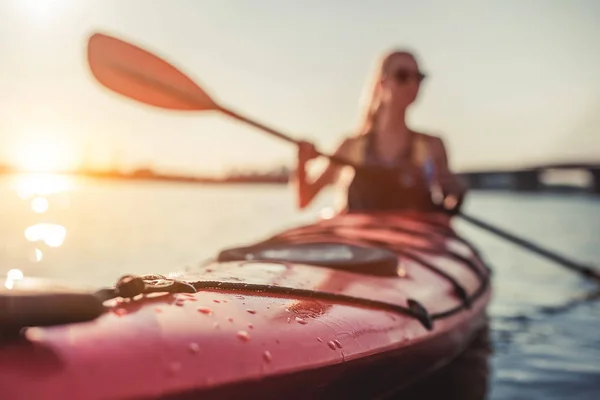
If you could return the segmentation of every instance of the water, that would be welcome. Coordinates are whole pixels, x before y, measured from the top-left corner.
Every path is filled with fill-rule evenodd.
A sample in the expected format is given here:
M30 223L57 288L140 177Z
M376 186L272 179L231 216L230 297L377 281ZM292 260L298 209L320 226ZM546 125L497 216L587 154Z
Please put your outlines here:
M91 284L95 286L112 285L122 274L176 271L213 256L220 249L255 241L280 230L316 219L330 200L327 195L320 197L317 204L306 212L296 211L293 193L287 188L276 186L194 186L160 183L130 183L29 175L16 177L0 176L0 273L35 275ZM490 337L494 350L489 360L490 374L485 376L485 368L478 371L485 379L489 399L600 399L600 301L578 301L595 286L575 274L459 221L458 229L479 247L495 271L494 282L495 294L490 309ZM600 200L584 195L515 194L495 192L475 192L468 198L465 211L581 261L600 264Z

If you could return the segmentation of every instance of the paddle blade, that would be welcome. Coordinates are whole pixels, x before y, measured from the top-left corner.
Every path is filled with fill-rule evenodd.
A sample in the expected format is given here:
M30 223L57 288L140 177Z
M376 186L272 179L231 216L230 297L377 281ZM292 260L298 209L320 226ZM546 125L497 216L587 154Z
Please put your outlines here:
M210 96L193 81L183 73L166 61L147 51L117 38L100 33L95 33L89 38L87 55L89 65L93 75L101 84L115 92L127 97L149 105L166 109L199 111L220 109Z

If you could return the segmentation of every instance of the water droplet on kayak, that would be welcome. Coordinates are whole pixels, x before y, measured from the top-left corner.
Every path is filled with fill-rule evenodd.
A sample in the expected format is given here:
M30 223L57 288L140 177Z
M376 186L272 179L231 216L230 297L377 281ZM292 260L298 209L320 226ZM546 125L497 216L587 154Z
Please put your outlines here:
M266 362L270 362L272 360L272 356L270 352L269 351L265 351L263 354L263 357Z
M342 344L337 340L334 340L333 342L335 345L336 346L341 349L342 348Z
M219 323L215 321L213 324L214 329L215 328L219 328Z
M204 270L208 273L212 273L214 270L210 268L208 268Z
M25 337L30 341L39 341L43 340L44 336L44 332L42 328L38 328L32 327L34 328L28 328L25 332Z
M179 300L174 304L177 306L182 307L184 304L185 303L181 300Z
M291 321L291 319L289 316L287 319L287 320L288 325Z
M246 311L251 314L256 314L256 311L252 309L247 309Z
M181 369L181 363L177 362L174 362L169 364L168 369L170 374L174 375L180 371Z
M212 310L206 307L200 307L196 310L199 312L205 314L212 314Z
M321 338L319 337L317 337L317 341L321 343L323 342Z
M254 325L251 323L249 323L248 326L249 329L254 329Z
M233 318L232 317L228 317L227 319L229 322L233 322Z
M305 325L308 323L307 321L299 317L295 317L296 322L300 324Z
M248 333L248 332L242 330L237 332L237 336L240 340L244 341L248 341L250 340L250 336Z
M200 348L198 344L196 343L190 343L189 346L190 351L195 354L196 352L197 354Z
M220 303L220 300L214 299L216 300L213 300L214 303Z
M275 344L280 344L280 340L278 339L277 338L275 342L277 343Z
M329 341L328 344L329 347L333 350L337 349L336 348L336 346L334 342L333 341Z
M158 313L162 313L163 310L162 309L157 307L156 309L155 307L155 312Z

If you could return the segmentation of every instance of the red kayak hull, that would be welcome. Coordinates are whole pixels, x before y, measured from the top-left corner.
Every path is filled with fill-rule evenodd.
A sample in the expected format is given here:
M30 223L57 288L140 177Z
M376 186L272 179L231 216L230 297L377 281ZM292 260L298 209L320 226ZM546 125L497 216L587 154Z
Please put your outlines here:
M210 287L193 294L158 294L131 301L116 300L108 303L108 311L93 321L68 325L29 328L24 337L0 341L0 386L6 399L43 399L224 398L369 398L402 388L446 364L463 351L486 323L486 308L490 300L489 272L472 248L452 231L446 218L411 215L346 215L283 233L275 238L290 243L324 240L365 245L388 242L398 254L398 276L377 276L317 266L256 260L249 261L216 262L179 273L179 279L191 282L224 282L226 287ZM422 320L395 310L392 306L406 307L412 298L434 317L431 328ZM468 294L469 304L456 293L457 283ZM362 298L376 303L361 303ZM435 269L425 268L424 264L433 265Z

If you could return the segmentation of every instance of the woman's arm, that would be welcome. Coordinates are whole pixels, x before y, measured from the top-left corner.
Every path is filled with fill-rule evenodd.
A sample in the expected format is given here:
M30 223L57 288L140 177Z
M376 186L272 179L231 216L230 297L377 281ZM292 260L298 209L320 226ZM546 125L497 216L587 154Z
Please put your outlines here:
M306 171L307 162L319 156L316 150L312 144L307 142L301 142L298 146L298 164L295 176L295 182L298 192L298 204L300 209L306 208L324 187L335 182L342 166L329 162L326 168L320 176L313 181L309 181ZM348 140L345 140L338 148L334 154L342 158L348 146Z
M432 146L434 154L438 161L438 169L437 179L444 195L444 207L450 210L459 210L464 200L467 191L467 187L457 175L450 171L447 151L442 139L437 137L432 137Z

